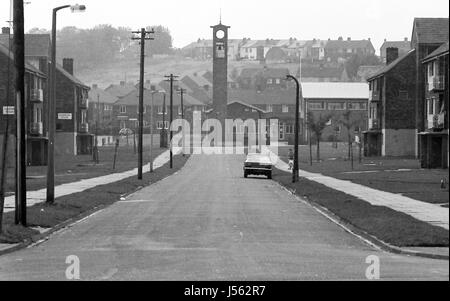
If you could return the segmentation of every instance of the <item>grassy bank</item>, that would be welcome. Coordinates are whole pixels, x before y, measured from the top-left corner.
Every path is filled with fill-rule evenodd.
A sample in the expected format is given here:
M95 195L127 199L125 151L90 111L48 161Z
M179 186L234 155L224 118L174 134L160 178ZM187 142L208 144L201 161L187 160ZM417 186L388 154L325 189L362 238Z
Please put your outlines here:
M128 178L121 181L97 187L78 193L62 197L57 199L55 204L51 206L40 204L27 208L28 223L29 229L14 225L14 211L4 215L4 233L0 238L0 242L7 243L15 243L23 241L25 239L30 239L35 235L40 233L36 230L30 229L35 227L48 228L53 227L70 219L75 218L100 206L105 206L110 205L119 200L121 196L132 193L142 187L144 187L156 182L180 170L185 164L190 157L174 156L174 168L170 170L169 163L157 169L152 173L145 173L142 182L135 177Z

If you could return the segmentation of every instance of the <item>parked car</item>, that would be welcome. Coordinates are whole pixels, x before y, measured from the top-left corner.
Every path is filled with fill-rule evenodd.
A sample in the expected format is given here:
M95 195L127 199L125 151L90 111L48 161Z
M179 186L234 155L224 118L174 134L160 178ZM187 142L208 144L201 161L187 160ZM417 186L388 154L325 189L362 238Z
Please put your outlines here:
M250 175L263 175L267 176L268 179L272 179L272 167L273 165L269 157L269 156L258 154L252 154L248 155L246 160L244 164L244 177L246 178Z

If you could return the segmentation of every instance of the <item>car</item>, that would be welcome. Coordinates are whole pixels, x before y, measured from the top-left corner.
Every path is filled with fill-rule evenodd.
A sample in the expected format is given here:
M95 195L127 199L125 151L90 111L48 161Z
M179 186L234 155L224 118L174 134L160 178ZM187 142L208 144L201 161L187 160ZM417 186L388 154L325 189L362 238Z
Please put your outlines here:
M250 175L263 175L267 176L268 179L272 179L272 169L273 165L271 161L269 156L265 155L257 154L252 154L248 155L244 164L244 177L246 178Z

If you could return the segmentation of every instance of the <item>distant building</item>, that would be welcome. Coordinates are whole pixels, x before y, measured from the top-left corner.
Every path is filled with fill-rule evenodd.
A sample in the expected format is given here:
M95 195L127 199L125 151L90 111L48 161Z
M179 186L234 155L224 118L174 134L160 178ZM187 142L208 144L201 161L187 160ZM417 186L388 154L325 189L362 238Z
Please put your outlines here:
M428 118L426 110L426 97L425 93L426 81L426 70L422 60L424 59L449 39L449 18L414 18L412 37L411 42L412 48L416 50L416 60L415 64L416 72L416 88L415 97L416 101L415 105L416 113L416 129L417 133L425 131ZM419 136L417 136L416 146L417 146L416 154L419 158L421 155L421 150L419 140Z
M326 66L322 64L317 65L302 65L301 70L301 78L302 82L345 82L349 81L349 77L347 72L345 66L341 65L335 66Z
M44 126L44 119L46 119L46 115L44 111L44 105L46 108L47 102L44 98L44 92L47 88L47 76L41 71L29 63L25 63L25 98L26 106L25 111L26 120L25 120L27 136L27 161L28 165L46 165L46 147L48 143L47 132L47 127ZM0 142L4 139L4 131L6 127L6 122L9 118L9 123L10 135L12 136L15 131L16 126L15 121L15 108L14 85L15 74L14 69L14 59L12 54L7 47L0 44L0 127L2 130L0 133ZM8 64L9 66L9 74L8 71Z
M132 83L127 83L124 81L120 81L119 85L113 84L112 84L105 89L106 93L107 92L114 97L119 98L123 97L132 92L139 89Z
M356 80L362 82L367 82L367 79L380 70L384 67L383 65L367 66L363 65L365 66L360 66L357 71Z
M56 67L56 124L55 147L55 153L60 154L71 154L75 155L92 154L93 141L93 135L90 133L88 115L88 102L89 104L88 93L90 88L74 76L73 59L69 58L64 58L62 66L57 64Z
M92 129L91 132L102 135L103 134L113 135L112 129L113 125L113 108L114 104L118 101L118 97L114 96L102 89L97 86L99 85L93 84L89 92L89 105L88 123L92 125Z
M402 41L388 41L385 39L380 49L380 57L383 63L386 64L386 49L389 48L397 48L399 51L399 56L402 56L407 53L411 50L411 42L407 39L409 38L406 38Z
M324 48L324 59L331 62L331 61L338 62L347 59L356 54L366 56L371 55L375 55L375 49L372 44L370 39L366 40L352 40L350 37L345 40L341 37L339 37L338 40L328 40Z

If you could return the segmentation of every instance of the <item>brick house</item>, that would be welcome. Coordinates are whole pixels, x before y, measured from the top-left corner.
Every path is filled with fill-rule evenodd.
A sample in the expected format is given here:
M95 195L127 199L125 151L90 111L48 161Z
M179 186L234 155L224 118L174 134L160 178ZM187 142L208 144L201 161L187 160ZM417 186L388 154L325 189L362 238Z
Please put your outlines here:
M387 65L370 77L368 79L370 91L369 104L369 114L368 131L364 133L365 153L366 156L414 156L415 152L415 122L414 118L415 114L415 91L416 85L415 80L416 76L415 71L416 51L412 50L403 56L398 57L398 48L387 48Z
M320 116L330 116L330 126L326 127L322 134L323 141L347 141L349 133L342 123L345 113L350 111L350 120L354 125L350 134L352 137L367 129L369 88L367 83L347 83L343 82L335 83L305 83L301 83L302 89L303 107L300 117L307 116L308 112L312 112L312 114L316 119ZM308 141L309 134L307 133L306 118L303 118L304 123L301 128L301 134L305 137L304 142Z
M422 60L424 59L449 39L449 18L416 18L414 19L411 43L412 48L416 50L416 59L415 63L416 73L416 77L415 81L416 85L415 99L416 119L416 130L417 134L424 131L428 117L427 114L427 105L425 93L426 87L426 70ZM416 136L416 156L421 157L421 152L419 140L419 135Z
M46 129L44 126L44 91L47 87L47 78L45 74L26 61L25 66L25 95L26 127L27 131L26 135L27 145L27 165L46 165L46 149L48 142L46 135ZM15 102L14 97L14 59L8 48L0 44L0 106L1 110L0 127L0 136L3 141L7 118L9 121L10 134L14 132L16 127L14 113Z
M426 86L425 90L426 108L426 113L427 119L425 123L425 130L419 134L419 138L421 153L421 164L423 168L448 168L448 158L449 154L448 141L448 131L449 87L448 79L449 73L449 42L443 43L443 45L426 57L423 61L426 72Z
M145 89L144 92L144 132L148 134L150 131L150 123L153 117L153 130L155 134L164 129L169 129L170 107L170 94L163 91L153 91ZM139 102L139 91L134 91L119 99L113 106L113 133L116 134L125 127L134 131L138 128L139 124L138 120L139 116L138 106ZM185 120L191 121L193 111L204 111L205 104L189 95L183 95ZM181 118L181 96L174 92L173 105L173 120Z
M65 58L62 66L58 64L56 66L56 121L55 154L71 154L75 155L92 154L93 140L93 135L89 132L88 113L88 102L89 104L88 93L90 88L83 83L73 75L73 59Z
M119 85L113 84L112 84L105 89L105 91L114 97L120 98L134 91L138 90L138 88L132 83L128 83L124 81L120 81Z
M370 39L366 40L352 40L350 37L345 40L341 37L339 37L338 40L328 40L324 48L324 54L323 58L329 61L337 62L350 58L353 54L366 55L375 55L375 49L372 44Z

